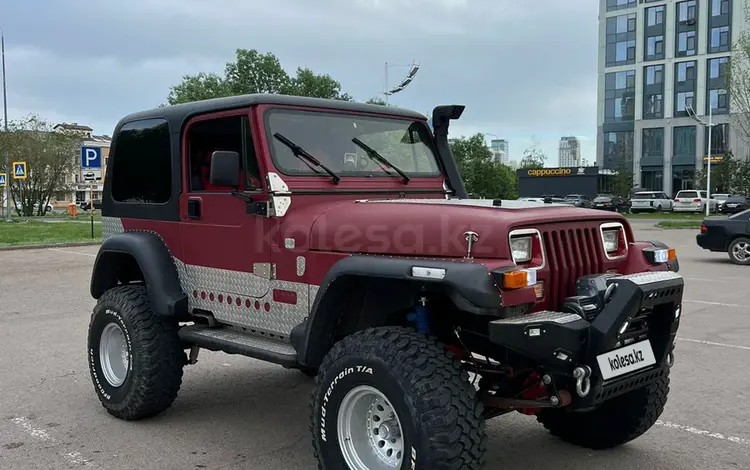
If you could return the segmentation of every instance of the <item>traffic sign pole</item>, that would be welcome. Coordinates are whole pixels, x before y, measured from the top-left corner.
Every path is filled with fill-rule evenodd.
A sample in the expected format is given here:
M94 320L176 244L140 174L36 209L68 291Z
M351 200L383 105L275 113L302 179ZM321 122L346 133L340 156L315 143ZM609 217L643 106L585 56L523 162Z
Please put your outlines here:
M11 170L9 164L9 159L8 152L6 151L4 152L6 173L5 196L5 203L7 207L6 212L6 220L9 224L12 222L11 216L10 193L10 182L7 177Z
M95 185L91 183L90 190L90 212L91 238L94 239L94 197L93 199Z

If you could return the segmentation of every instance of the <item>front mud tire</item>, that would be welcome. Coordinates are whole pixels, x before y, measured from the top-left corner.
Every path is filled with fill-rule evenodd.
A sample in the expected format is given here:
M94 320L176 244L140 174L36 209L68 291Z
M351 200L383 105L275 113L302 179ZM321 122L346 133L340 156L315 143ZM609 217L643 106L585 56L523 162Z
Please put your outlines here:
M153 417L168 409L176 398L182 382L183 368L187 361L182 344L177 335L178 324L170 319L159 317L152 312L146 287L129 285L116 287L104 293L98 301L91 316L88 333L88 359L90 375L97 395L102 405L111 415L124 420L137 420ZM107 345L112 343L112 336L122 339L122 362L118 364L116 351L107 354Z
M358 447L362 461L375 462L355 465L351 468L386 468L448 470L470 470L483 468L485 445L485 426L482 414L483 408L466 373L441 344L432 338L402 327L379 327L356 332L337 343L323 360L311 399L311 415L310 419L314 453L321 469L349 469L345 455L351 457L353 451L344 449ZM393 433L393 429L387 429L374 436L374 445L368 447L366 440L357 439L359 426L353 423L349 436L339 435L339 429L347 429L347 416L354 416L353 420L363 420L347 406L361 389L384 398L385 413L392 418L385 424L398 422L398 442L384 444L394 447L401 461L383 466L367 452L378 452L379 438L384 432ZM380 409L379 400L374 398L369 410ZM379 422L381 417L372 417L368 414L364 422ZM372 440L374 431L368 431Z
M627 393L604 403L593 411L576 413L550 409L542 411L536 419L552 434L571 444L596 450L612 448L622 445L639 437L649 430L663 413L670 388L669 367L665 366L660 377L650 385Z

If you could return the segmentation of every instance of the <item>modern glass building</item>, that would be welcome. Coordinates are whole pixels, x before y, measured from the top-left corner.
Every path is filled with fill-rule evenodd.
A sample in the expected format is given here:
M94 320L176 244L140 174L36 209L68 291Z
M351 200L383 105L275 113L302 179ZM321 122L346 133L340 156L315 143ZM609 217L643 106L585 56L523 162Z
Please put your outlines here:
M707 160L708 149L707 128L688 115L688 109L692 108L703 121L708 122L709 106L715 123L711 145L712 163L718 162L729 149L738 157L747 158L750 153L748 145L732 128L729 117L731 111L726 77L732 45L748 25L745 16L746 0L600 0L599 48L597 166L614 170L623 162L634 170L636 185L643 189L664 191L671 195L682 189L693 189L695 169L702 169Z

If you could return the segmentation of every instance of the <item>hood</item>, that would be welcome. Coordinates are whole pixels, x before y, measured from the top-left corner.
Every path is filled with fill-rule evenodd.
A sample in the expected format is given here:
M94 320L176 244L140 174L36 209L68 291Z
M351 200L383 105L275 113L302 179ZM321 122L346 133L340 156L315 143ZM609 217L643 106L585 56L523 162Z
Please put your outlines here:
M576 208L569 205L518 201L497 201L481 199L396 199L392 200L359 200L302 208L288 222L300 227L303 223L302 218L306 218L310 227L308 250L420 256L464 257L467 253L466 232L473 231L479 235L472 247L472 256L479 258L509 258L507 235L513 229L565 221L594 220L622 221L627 227L626 219L620 215L590 209Z

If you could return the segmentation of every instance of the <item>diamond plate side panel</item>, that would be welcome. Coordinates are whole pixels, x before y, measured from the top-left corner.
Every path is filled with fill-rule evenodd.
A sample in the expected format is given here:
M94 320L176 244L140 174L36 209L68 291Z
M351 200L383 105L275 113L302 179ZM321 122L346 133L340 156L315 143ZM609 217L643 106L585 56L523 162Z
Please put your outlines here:
M102 239L105 240L114 235L119 234L124 232L124 228L121 219L116 217L102 217Z
M187 278L193 284L190 288L191 293L193 289L200 289L216 293L220 293L244 296L257 297L262 297L269 291L270 285L270 281L252 273L227 270L186 264L185 267Z

